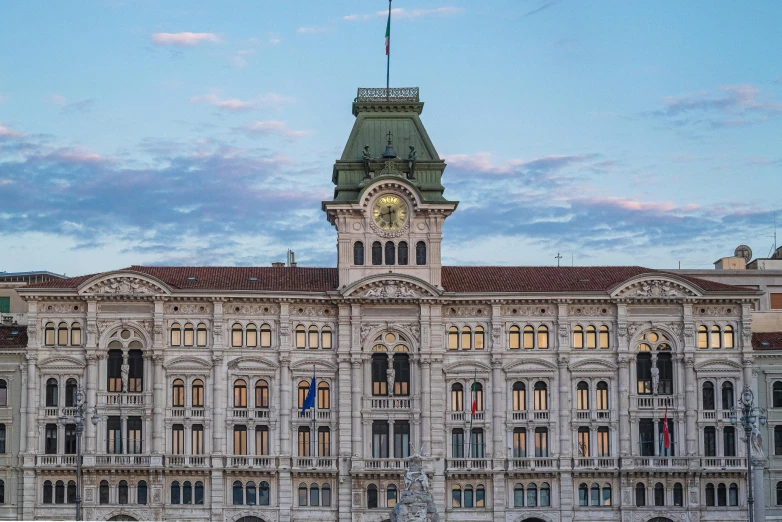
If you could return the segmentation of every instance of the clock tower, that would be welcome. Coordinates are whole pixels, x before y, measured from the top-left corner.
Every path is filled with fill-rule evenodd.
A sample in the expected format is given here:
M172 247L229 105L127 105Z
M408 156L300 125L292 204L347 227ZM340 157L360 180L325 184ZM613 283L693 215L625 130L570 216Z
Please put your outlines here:
M321 203L328 219L338 231L338 254L339 286L344 288L364 280L368 281L381 275L424 282L441 290L441 247L443 222L455 209L458 203L444 198L441 180L446 165L437 153L420 119L424 104L420 102L418 88L359 88L352 109L356 119L341 158L334 163L332 181L335 185L333 200Z

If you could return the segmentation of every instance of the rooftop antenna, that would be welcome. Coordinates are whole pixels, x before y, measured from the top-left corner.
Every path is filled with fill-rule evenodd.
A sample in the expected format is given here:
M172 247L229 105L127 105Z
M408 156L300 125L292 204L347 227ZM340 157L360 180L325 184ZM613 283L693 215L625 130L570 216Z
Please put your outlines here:
M777 248L777 233L776 216L777 214L775 210L774 213L774 232L772 238L773 236L773 244L770 252L767 257L772 259L776 252Z
M560 267L560 260L564 257L558 252L557 256L555 256L555 259L557 259L557 266Z
M391 15L391 0L389 0L389 7L387 24L385 36L385 53L387 57L387 97L389 97L390 79L390 37Z

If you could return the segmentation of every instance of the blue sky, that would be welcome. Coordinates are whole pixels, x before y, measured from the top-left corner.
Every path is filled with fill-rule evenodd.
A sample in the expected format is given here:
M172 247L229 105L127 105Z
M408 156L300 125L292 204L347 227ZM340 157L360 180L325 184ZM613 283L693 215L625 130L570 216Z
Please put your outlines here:
M358 86L384 86L384 1L274 2L103 1L59 3L29 1L3 4L0 44L0 271L47 270L75 275L139 264L267 265L292 249L306 266L336 266L336 235L319 208L332 192L331 171L354 122L349 108ZM446 196L462 203L444 227L444 263L551 265L557 252L578 265L638 264L656 268L706 268L744 242L763 258L771 248L775 210L782 230L780 175L782 160L782 2L603 2L540 0L476 2L394 0L391 85L420 87L425 109L422 118L439 153L446 161Z

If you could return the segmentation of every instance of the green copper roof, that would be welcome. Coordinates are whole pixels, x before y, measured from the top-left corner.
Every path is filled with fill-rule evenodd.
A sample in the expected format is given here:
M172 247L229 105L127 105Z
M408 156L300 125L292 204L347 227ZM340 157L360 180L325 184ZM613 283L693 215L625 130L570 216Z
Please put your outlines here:
M417 189L424 201L433 202L445 202L441 178L446 165L440 158L424 127L420 117L424 104L418 100L418 88L370 89L360 88L352 108L356 119L340 159L335 162L332 180L336 186L333 201L344 202L356 202L363 188L380 176L401 176ZM389 142L389 137L396 154L394 158L383 157Z

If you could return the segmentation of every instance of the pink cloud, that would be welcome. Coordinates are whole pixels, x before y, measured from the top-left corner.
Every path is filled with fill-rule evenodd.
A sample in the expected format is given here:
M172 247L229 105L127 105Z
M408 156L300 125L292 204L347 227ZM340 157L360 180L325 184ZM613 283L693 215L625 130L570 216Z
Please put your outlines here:
M7 127L0 123L0 138L18 138L26 136L25 134L14 130Z
M311 131L305 130L290 130L284 122L273 120L267 121L256 121L250 124L241 127L241 130L247 134L260 135L278 135L295 138L311 134Z
M155 33L151 35L151 40L153 44L160 46L164 45L183 46L194 46L202 42L219 43L219 38L213 33L179 32L181 33Z
M201 96L192 97L188 100L193 103L205 103L216 107L222 110L234 112L246 112L261 107L270 107L275 109L279 109L284 105L293 101L293 98L287 97L273 93L267 93L250 100L242 100L237 98L229 99L221 99L215 92Z
M689 213L702 210L701 206L694 204L678 205L670 201L640 201L635 199L620 197L591 197L587 198L576 198L572 200L574 202L594 206L612 207L630 211L658 213L669 213L673 212L684 213Z

